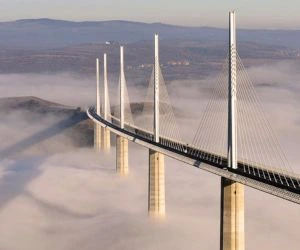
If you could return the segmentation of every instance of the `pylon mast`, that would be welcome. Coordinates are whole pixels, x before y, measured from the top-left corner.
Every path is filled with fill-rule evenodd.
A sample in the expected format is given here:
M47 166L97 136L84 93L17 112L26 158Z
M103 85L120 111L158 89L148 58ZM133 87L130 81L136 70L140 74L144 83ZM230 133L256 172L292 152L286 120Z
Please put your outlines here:
M159 83L159 66L160 68L159 61L159 39L158 34L155 34L155 50L154 69L154 141L158 143L159 141Z
M97 115L100 115L100 80L99 71L100 73L99 68L99 60L97 57L96 62L96 92L97 90L96 97L96 111Z
M125 83L124 66L124 49L122 45L120 48L120 126L123 130L124 126L124 87Z
M107 115L108 117L108 88L107 71L107 55L105 52L104 57L104 86L103 91L104 95L103 106L103 111L104 119L106 120L108 119Z
M229 71L228 94L228 168L236 169L237 167L237 111L236 103L237 99L237 79L236 62L237 64L236 57L236 33L235 12L231 11L229 15L230 30L229 33Z

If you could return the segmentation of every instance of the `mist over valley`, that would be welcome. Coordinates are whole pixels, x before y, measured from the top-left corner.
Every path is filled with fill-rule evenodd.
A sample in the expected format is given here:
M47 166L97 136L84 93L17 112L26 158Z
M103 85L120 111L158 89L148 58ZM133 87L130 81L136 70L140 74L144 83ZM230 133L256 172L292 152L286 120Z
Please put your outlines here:
M110 103L112 114L119 102L117 92L119 77L119 45L125 45L125 72L131 108L135 117L141 114L153 66L153 46L152 35L156 32L160 33L161 68L174 112L185 142L192 142L208 102L211 98L219 75L227 56L227 29L183 27L155 23L150 24L120 21L102 22L74 22L44 19L0 22L0 88L0 250L40 250L55 249L59 250L134 249L187 249L219 249L220 205L220 177L166 157L166 204L167 216L162 222L148 219L147 208L148 176L148 149L129 142L129 176L122 178L115 173L115 137L112 133L112 147L110 152L97 152L93 149L94 123L86 116L86 109L96 103L96 91L95 60L98 56L102 62L103 52L108 54L108 80ZM239 30L238 35L238 49L268 119L294 171L300 173L299 157L300 129L300 66L299 62L300 32L296 30ZM245 187L246 249L299 250L298 226L300 222L300 210L298 205L247 187ZM103 73L101 64L101 82Z

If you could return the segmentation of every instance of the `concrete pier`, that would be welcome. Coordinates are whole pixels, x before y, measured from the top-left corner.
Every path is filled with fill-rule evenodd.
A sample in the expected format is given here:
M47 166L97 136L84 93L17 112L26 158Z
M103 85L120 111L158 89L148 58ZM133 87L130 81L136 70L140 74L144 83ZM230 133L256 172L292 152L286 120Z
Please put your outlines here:
M103 126L101 133L101 149L105 152L109 152L111 147L110 134L110 132L108 128L104 128Z
M149 170L148 205L148 212L151 217L164 217L165 215L165 178L164 159L164 155L158 152L151 150L149 150Z
M117 135L116 140L116 170L121 176L125 176L128 175L128 140L125 138Z
M244 218L244 185L222 177L221 180L221 211L220 250L245 250L245 241Z
M102 150L101 149L101 131L102 129L100 125L96 123L94 123L94 149L98 151Z
M122 137L117 135L116 140L116 170L121 176L125 176L128 175L128 140ZM125 80L124 73L124 49L122 45L120 48L120 87L119 91L120 95L120 129L124 129L125 120L124 99L124 87L125 83L124 78Z

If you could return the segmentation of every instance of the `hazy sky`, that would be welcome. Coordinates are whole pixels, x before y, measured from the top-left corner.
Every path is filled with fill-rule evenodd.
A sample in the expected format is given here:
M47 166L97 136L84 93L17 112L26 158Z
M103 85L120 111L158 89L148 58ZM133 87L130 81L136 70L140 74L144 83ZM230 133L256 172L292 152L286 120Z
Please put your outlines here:
M300 4L299 0L238 0L227 0L223 1L217 0L210 0L208 1L200 0L129 0L61 0L0 0L1 8L1 21L12 20L26 18L36 18L45 17L72 20L106 20L117 19L132 20L150 22L161 22L173 24L201 26L227 26L227 12L231 9L236 9L238 13L239 26L250 28L300 28L300 17L298 14Z

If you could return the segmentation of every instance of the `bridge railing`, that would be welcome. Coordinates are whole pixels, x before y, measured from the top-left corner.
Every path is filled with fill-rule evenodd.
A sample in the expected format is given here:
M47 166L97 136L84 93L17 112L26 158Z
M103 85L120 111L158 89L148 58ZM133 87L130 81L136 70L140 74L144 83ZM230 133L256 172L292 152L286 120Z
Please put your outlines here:
M161 147L180 155L194 159L200 162L208 164L221 169L225 169L234 173L244 176L282 188L300 194L300 186L299 184L300 180L297 176L291 175L285 175L278 172L274 172L270 175L267 171L262 170L260 166L250 165L248 169L245 168L245 162L238 161L238 169L231 169L227 168L227 157L221 156L208 152L202 150L186 144L181 142L176 142L177 145L180 144L180 147L174 147L172 139L168 138L160 138L160 143L155 143L153 138L153 134L149 131L140 128L131 124L126 124L125 128L122 131L130 135L147 141L152 144L157 144L157 146ZM116 129L120 130L118 123L118 118L112 116L112 122L105 121L104 119L96 114L93 106L89 109L92 114L109 126L112 126Z

